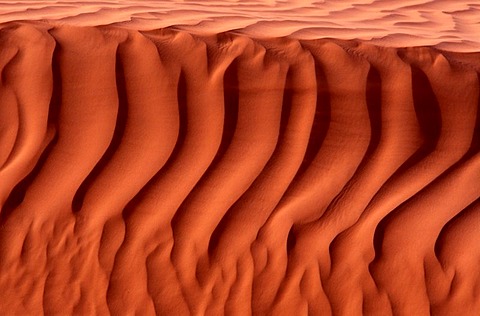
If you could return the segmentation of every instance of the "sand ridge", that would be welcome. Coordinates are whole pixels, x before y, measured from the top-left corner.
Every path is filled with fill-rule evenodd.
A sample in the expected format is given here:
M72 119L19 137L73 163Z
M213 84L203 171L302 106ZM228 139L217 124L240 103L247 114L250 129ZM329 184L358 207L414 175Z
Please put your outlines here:
M81 27L22 22L3 24L0 30L1 101L0 114L0 281L2 314L124 314L219 315L223 314L290 315L392 315L474 315L480 313L479 235L480 185L479 55L454 53L427 47L402 48L380 47L361 41L251 37L235 32L199 35L168 28L140 32L117 26Z
M466 52L480 51L478 16L480 16L480 3L469 0L351 0L347 1L331 0L309 1L304 0L282 1L263 0L241 1L236 0L222 1L213 1L175 0L171 1L131 0L124 1L108 0L99 1L57 0L31 1L21 0L13 2L0 0L0 23L21 20L43 20L51 23L83 26L118 25L138 30L150 30L174 26L180 29L189 31L215 34L227 31L238 30L249 36L260 37L280 37L289 35L298 39L336 38L348 40L352 39L373 40L376 45L401 47L406 46L435 46L442 49Z

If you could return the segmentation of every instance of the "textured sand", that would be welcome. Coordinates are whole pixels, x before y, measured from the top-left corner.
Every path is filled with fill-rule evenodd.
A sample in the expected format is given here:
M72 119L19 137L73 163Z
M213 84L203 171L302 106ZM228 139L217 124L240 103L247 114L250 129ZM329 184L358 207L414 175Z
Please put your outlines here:
M257 39L230 32L204 36L168 29L139 32L118 27L92 27L54 26L44 23L8 23L0 29L0 205L0 314L5 315L106 315L250 315L429 315L480 315L480 194L479 87L480 55L443 52L432 48L385 48L358 41L327 40Z
M303 39L315 39L321 37L348 39L368 39L379 45L388 46L411 46L434 45L442 49L470 52L480 51L480 1L476 0L286 0L163 0L45 0L41 1L23 0L10 1L0 0L0 23L18 20L45 20L53 23L89 26L108 25L112 24L139 30L155 29L173 26L191 32L208 32L214 34L231 30L241 30L244 34L257 37L264 36L268 37L289 35Z

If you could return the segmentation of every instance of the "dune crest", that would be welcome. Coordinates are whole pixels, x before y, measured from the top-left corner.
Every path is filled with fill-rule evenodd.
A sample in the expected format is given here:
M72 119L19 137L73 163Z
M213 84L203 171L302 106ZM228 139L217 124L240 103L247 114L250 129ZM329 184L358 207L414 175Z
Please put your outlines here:
M250 315L429 315L480 315L479 269L480 151L479 53L455 53L427 47L397 48L376 46L369 42L326 39L258 38L235 32L201 35L170 28L140 31L118 26L81 27L33 22L2 24L0 35L1 100L0 115L0 314L9 314Z

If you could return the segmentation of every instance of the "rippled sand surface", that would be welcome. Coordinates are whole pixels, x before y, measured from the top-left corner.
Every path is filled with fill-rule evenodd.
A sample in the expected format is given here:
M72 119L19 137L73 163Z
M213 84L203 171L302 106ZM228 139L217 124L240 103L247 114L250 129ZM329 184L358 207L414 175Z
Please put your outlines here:
M462 51L480 51L480 2L473 0L329 0L307 1L303 0L283 1L232 1L203 1L175 0L171 1L133 0L75 1L71 0L57 1L21 1L0 1L0 23L16 20L46 20L58 23L91 26L115 24L134 29L154 29L174 26L192 32L205 32L216 33L238 29L251 36L291 36L302 39L310 39L322 37L345 39L373 39L376 44L387 46L410 46L433 45L443 49Z
M365 3L361 1L291 2L158 2L138 1L1 3L0 40L0 315L480 315L480 52L475 52L476 5L455 1L384 1Z

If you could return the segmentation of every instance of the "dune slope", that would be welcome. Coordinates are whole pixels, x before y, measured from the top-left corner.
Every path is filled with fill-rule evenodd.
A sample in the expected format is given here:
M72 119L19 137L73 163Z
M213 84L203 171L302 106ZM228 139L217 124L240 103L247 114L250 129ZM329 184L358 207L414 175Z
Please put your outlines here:
M480 112L479 91L480 53L453 53L427 47L397 48L376 46L369 42L326 39L258 38L235 31L201 35L167 28L137 31L118 26L78 27L35 22L4 23L0 31L0 292L0 313L6 315L36 314L241 315L476 315L480 314Z

